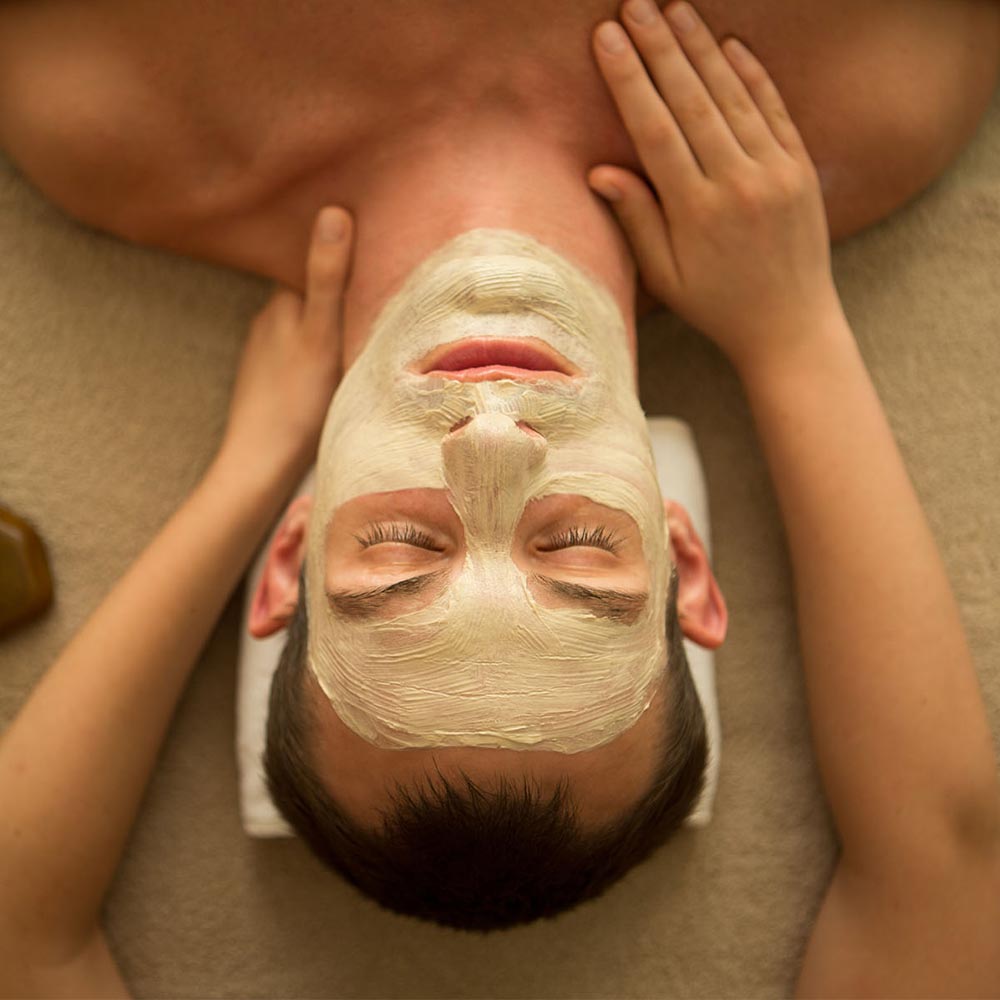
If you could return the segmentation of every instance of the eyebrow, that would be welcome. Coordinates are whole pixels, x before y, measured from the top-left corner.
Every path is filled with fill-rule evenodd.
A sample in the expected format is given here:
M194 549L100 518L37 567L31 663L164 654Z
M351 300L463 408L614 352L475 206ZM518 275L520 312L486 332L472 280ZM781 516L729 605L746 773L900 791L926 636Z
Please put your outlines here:
M631 592L591 587L533 573L529 579L543 586L553 594L590 605L597 615L624 623L631 623L641 613L648 599L648 592ZM397 582L363 591L327 591L326 596L332 610L346 617L356 619L370 618L379 612L391 597L402 594L410 595L419 594L434 582L447 574L446 569L404 579Z
M632 623L642 611L648 599L648 591L632 592L590 587L585 585L559 580L539 574L532 574L530 579L545 587L553 594L588 604L599 617L604 617L624 623Z
M440 570L412 577L390 584L362 591L326 591L326 596L331 609L347 618L361 619L372 617L380 611L391 597L402 594L411 595L421 593L433 582L447 575L448 570Z

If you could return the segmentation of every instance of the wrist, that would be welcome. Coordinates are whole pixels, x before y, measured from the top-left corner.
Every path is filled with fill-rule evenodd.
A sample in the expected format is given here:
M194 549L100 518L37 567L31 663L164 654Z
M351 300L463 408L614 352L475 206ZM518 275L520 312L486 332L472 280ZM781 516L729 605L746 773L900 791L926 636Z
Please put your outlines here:
M750 349L740 356L731 356L730 360L746 390L752 390L788 373L800 377L825 366L833 356L842 355L844 351L856 352L856 341L838 300L834 305L820 308L793 321L784 321L785 332L771 330L771 343L763 346L752 345Z
M301 456L289 455L278 458L270 456L265 460L260 453L238 448L224 441L201 481L200 487L208 492L222 496L233 506L246 506L261 513L262 522L271 523L298 485L309 466Z

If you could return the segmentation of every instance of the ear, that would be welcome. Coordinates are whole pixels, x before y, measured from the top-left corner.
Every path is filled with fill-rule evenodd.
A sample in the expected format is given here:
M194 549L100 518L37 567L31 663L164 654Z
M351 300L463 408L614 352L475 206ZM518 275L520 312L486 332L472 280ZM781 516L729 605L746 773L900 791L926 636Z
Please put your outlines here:
M671 554L677 567L679 578L677 603L680 625L685 636L705 648L714 649L720 646L725 639L728 623L728 612L725 601L713 573L703 544L695 529L685 508L675 501L667 500L664 504L671 545Z
M313 504L312 496L299 496L287 509L269 545L267 559L253 598L249 619L249 632L257 638L263 638L284 628L293 615L299 596L299 577L306 550L309 517Z

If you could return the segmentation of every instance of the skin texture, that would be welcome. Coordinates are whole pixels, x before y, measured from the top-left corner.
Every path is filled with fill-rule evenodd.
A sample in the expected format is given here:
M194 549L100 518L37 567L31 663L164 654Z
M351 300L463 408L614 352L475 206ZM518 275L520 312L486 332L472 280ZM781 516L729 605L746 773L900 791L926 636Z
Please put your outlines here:
M236 20L226 0L184 0L172 5L114 0L84 4L40 1L0 5L0 145L49 198L80 219L124 237L255 271L301 289L309 225L322 204L341 204L359 220L354 275L345 318L345 361L357 355L375 311L414 264L447 239L475 226L521 229L575 258L608 286L624 308L635 296L632 257L613 220L579 181L597 163L642 168L587 43L595 25L618 12L615 0L449 3L408 0L375 6L274 1L247 5ZM698 7L715 37L738 36L759 56L775 80L821 177L831 236L835 241L868 225L906 202L947 166L972 134L991 96L1000 66L1000 6L992 0L852 0L834 5L821 0L707 0Z

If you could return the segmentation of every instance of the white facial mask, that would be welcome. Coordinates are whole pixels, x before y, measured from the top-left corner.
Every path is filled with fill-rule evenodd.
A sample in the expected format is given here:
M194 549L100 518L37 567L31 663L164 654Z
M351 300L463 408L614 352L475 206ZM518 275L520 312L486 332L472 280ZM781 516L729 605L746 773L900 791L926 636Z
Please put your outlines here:
M459 745L575 752L599 747L633 725L648 706L666 666L665 607L669 571L668 536L644 416L637 400L623 317L609 294L564 258L523 234L501 230L473 230L447 243L417 267L379 315L362 354L347 373L331 404L320 445L307 562L310 667L338 715L357 735L382 748L403 748ZM424 607L384 620L349 621L331 610L326 595L326 533L335 509L361 495L416 488L446 489L464 529L466 552L460 575ZM573 607L542 607L511 556L516 527L529 501L554 494L575 494L628 513L638 526L649 573L649 599L637 619L629 624ZM506 379L470 383L406 370L436 346L472 337L488 339L538 338L548 343L582 371L571 383ZM523 420L542 436L529 435L515 425Z

